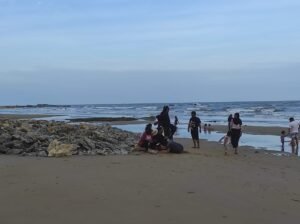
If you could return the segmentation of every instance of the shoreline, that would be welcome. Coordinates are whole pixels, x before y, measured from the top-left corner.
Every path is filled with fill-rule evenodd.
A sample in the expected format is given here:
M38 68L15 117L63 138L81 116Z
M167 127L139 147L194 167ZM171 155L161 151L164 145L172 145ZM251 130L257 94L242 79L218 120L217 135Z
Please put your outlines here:
M37 114L0 114L0 120L9 119L30 119L47 118L55 117L64 116L62 115L53 115Z

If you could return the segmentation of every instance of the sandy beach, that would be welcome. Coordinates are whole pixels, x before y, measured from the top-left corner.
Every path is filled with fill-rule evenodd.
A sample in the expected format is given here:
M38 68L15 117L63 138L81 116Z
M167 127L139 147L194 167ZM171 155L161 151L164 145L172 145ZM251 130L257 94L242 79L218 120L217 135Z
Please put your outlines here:
M185 145L188 152L180 155L168 154L153 155L140 153L136 153L126 156L79 156L57 159L32 157L0 156L1 202L0 209L1 223L7 224L64 223L194 223L228 223L232 224L275 223L299 223L300 215L300 184L299 171L300 167L299 158L292 156L278 156L262 151L256 154L254 149L245 147L240 149L240 154L236 157L231 151L229 156L224 157L222 145L215 143L202 141L200 150L191 150L191 139L177 139Z

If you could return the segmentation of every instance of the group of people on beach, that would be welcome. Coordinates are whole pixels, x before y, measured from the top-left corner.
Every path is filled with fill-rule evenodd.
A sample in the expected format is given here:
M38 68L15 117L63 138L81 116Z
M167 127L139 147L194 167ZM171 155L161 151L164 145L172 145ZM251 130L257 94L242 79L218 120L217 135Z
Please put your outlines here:
M146 151L153 150L161 151L164 150L168 150L170 142L173 142L173 136L177 130L177 126L179 122L177 117L175 115L175 119L174 123L171 123L169 112L170 110L168 106L164 106L162 112L156 116L156 120L152 126L152 124L147 124L144 132L141 137L139 141L138 146L142 148ZM224 147L224 154L228 156L228 145L231 144L234 151L234 154L238 154L238 148L240 139L242 135L242 127L243 123L238 112L233 115L229 115L228 120L228 128L227 132L218 142L223 143ZM202 126L201 120L197 115L196 111L192 111L189 121L187 130L191 135L193 143L193 148L200 148L200 142L199 135L204 129L204 132L208 131L209 133L213 130L211 124L205 124ZM285 147L286 138L290 136L290 144L292 149L292 153L298 155L298 146L299 144L298 137L300 126L300 122L291 117L289 120L289 126L288 133L282 129L281 134L281 149L284 153ZM158 125L156 129L152 129L153 125Z
M164 150L168 150L169 146L170 146L169 142L173 140L173 136L177 130L177 126L179 122L177 116L175 116L175 120L173 124L172 125L171 120L169 114L169 110L170 110L168 106L164 106L162 112L158 115L156 116L156 120L153 125L157 125L157 129L155 130L152 129L153 124L147 124L145 128L145 130L140 139L138 143L138 146L144 149L148 152L154 152L153 150L161 151Z
M289 126L288 133L284 130L281 131L281 137L280 135L281 145L281 151L284 152L285 150L285 142L289 142L292 150L291 149L292 153L298 155L299 147L299 143L298 138L299 136L300 122L295 120L293 117L289 118ZM290 141L285 141L286 137L290 137Z
M179 122L177 117L175 115L175 120L172 124L169 115L169 110L170 110L168 106L164 106L162 112L156 116L156 120L153 125L157 125L157 129L153 132L152 124L146 124L145 130L140 139L137 145L142 148L146 151L151 152L154 150L162 151L160 150L168 150L171 141L173 143L173 136L177 130L177 126ZM238 154L238 148L239 140L242 134L241 130L242 124L239 113L233 115L235 116L230 115L228 119L228 131L222 140L224 140L225 151L225 155L227 155L227 145L231 142L235 154ZM202 131L201 119L197 116L196 111L191 111L191 117L188 124L188 133L190 131L193 142L193 148L200 148L200 142L199 135ZM205 132L206 131L212 131L212 126L210 125L204 124L203 128Z

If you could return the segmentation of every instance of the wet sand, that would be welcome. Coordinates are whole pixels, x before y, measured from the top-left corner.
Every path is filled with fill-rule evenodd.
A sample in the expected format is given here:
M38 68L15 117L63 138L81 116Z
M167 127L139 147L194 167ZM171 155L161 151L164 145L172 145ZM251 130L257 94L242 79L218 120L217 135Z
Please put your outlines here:
M251 224L255 223L272 224L280 223L298 224L300 219L300 159L293 156L283 156L279 157L263 151L258 152L248 147L241 148L239 156L234 155L231 151L229 156L224 157L222 145L216 143L202 141L200 150L191 149L191 139L177 139L186 146L188 153L178 155L166 154L153 155L138 153L126 156L88 157L73 157L56 159L7 156L0 156L0 210L1 224L21 224L104 223L144 224L151 223L210 223Z
M28 119L43 118L56 117L61 115L51 115L35 114L0 114L0 120L3 119Z
M282 130L285 130L287 134L288 132L288 127L285 128L283 127L272 127L254 126L248 126L244 125L242 128L243 133L258 135L273 135L280 136ZM226 133L228 128L226 127L228 126L220 125L213 125L213 129L216 131L224 133ZM287 125L288 126L288 122Z

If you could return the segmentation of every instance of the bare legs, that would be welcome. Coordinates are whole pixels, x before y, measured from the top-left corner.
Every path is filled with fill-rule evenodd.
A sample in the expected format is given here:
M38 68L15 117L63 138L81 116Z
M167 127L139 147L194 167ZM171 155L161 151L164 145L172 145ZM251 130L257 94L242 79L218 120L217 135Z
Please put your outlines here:
M198 140L194 140L193 138L193 142L194 146L193 148L200 148L200 141Z

